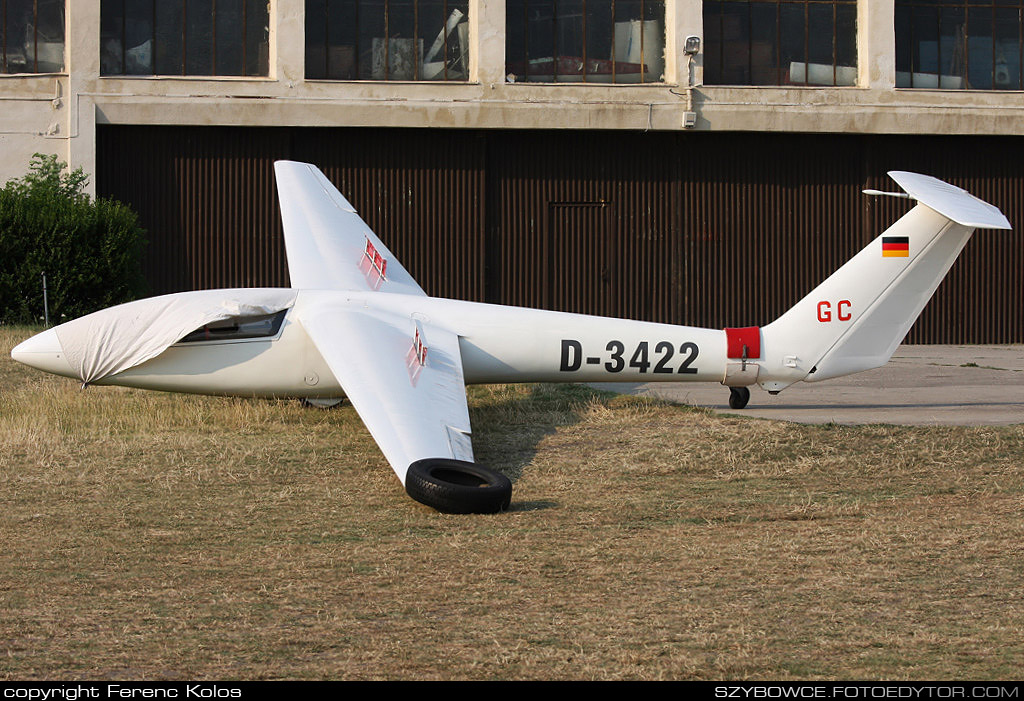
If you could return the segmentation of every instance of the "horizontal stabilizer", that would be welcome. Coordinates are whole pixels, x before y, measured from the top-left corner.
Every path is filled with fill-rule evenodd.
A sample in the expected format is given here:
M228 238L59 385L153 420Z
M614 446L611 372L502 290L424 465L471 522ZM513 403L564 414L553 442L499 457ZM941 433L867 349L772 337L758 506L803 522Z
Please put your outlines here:
M967 227L987 229L1011 229L1010 223L998 208L979 199L960 188L930 176L904 171L890 171L888 174L909 196L955 222Z

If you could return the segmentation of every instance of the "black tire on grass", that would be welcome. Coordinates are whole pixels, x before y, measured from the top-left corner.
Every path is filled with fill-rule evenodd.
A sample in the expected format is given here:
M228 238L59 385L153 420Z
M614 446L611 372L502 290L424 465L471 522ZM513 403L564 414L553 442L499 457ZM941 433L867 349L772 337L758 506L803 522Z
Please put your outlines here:
M475 463L450 459L433 458L416 461L410 466L406 475L406 491L411 498L444 513L464 514L473 513L495 513L507 509L511 501L512 483L505 475Z

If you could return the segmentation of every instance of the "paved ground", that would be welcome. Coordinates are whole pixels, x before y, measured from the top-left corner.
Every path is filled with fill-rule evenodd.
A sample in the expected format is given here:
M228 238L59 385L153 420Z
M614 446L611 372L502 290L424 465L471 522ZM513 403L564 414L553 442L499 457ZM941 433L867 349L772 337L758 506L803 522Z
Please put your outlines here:
M774 397L757 387L751 388L751 398L746 410L733 410L728 407L729 390L722 385L701 383L599 384L593 386L608 390L657 396L681 403L707 407L721 412L805 423L829 423L850 424L881 423L911 425L999 425L1024 423L1024 346L960 346L906 345L900 347L886 367L846 377L815 383L797 383Z

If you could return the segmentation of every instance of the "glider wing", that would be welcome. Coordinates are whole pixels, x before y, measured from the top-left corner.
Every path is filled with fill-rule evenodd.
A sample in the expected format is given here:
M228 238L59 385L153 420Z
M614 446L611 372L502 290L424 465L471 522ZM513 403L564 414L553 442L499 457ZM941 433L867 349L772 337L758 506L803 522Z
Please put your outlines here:
M352 404L403 484L409 465L421 459L442 458L473 462L471 434L458 336L442 328L394 313L325 300L311 303L299 316L300 321L322 355Z
M359 216L354 208L318 169L310 164L287 161L277 161L275 167L291 283L293 288L389 292L422 295L426 294L385 245Z

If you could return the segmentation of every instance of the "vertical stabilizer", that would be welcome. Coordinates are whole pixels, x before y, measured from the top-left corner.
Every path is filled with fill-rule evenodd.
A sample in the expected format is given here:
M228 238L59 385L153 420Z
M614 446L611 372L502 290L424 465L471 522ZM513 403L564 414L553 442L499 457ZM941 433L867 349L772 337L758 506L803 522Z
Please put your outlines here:
M917 205L776 321L764 328L764 359L760 382L764 388L775 392L799 380L814 381L850 374L886 364L976 228L1010 229L1009 223L998 209L949 184L927 176L903 172L889 174L913 198L919 201Z

